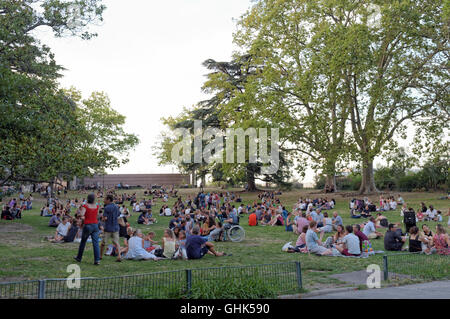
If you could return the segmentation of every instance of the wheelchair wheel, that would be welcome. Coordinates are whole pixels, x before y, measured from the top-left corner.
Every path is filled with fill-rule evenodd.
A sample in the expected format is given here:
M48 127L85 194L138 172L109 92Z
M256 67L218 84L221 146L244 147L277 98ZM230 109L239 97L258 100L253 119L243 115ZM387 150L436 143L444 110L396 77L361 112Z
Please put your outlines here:
M240 242L245 239L245 231L241 226L237 226L237 225L229 229L227 233L228 235L228 239L232 241L233 242Z

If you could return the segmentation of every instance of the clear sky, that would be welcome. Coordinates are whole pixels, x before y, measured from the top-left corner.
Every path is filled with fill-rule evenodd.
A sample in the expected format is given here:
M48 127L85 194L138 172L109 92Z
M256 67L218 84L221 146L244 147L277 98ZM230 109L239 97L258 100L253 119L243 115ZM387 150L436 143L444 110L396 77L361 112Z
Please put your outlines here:
M50 46L56 57L56 61L67 69L61 82L62 87L76 86L86 98L92 91L105 91L112 101L112 107L127 117L126 130L138 135L142 142L131 155L129 163L112 173L170 173L175 172L172 167L158 167L156 158L152 154L151 148L156 142L160 133L164 128L160 118L179 114L183 107L189 107L206 98L201 89L207 70L201 65L204 60L211 58L221 61L230 60L233 50L232 35L235 30L235 19L239 18L251 5L251 0L173 0L169 1L139 0L105 0L107 8L104 14L104 22L94 29L100 36L88 41L72 38L55 39L49 30L39 30L39 37Z

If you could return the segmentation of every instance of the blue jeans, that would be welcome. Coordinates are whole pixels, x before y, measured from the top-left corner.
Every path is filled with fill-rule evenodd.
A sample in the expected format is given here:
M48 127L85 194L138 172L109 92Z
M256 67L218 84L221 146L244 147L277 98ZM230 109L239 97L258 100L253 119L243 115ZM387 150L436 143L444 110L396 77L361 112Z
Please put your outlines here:
M94 255L94 261L99 263L100 259L99 237L99 229L98 224L88 224L83 226L83 228L81 240L78 252L77 259L82 260L82 258L88 237L91 236L92 240Z

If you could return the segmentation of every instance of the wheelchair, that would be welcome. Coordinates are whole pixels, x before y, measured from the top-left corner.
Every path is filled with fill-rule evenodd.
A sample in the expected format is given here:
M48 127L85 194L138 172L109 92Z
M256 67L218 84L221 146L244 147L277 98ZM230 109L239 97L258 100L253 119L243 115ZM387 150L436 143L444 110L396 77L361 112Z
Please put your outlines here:
M238 223L236 224L225 224L224 227L224 232L223 239L224 241L239 242L243 241L245 238L245 230L239 224L239 216L238 218Z

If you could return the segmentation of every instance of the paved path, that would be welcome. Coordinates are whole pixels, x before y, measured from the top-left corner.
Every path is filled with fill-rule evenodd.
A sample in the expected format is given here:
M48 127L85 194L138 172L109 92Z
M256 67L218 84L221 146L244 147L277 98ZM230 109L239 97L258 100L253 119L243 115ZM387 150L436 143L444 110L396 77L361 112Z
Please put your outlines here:
M450 299L450 280L448 281L442 281L419 284L409 285L398 287L392 287L386 288L339 292L316 296L306 297L303 299Z

